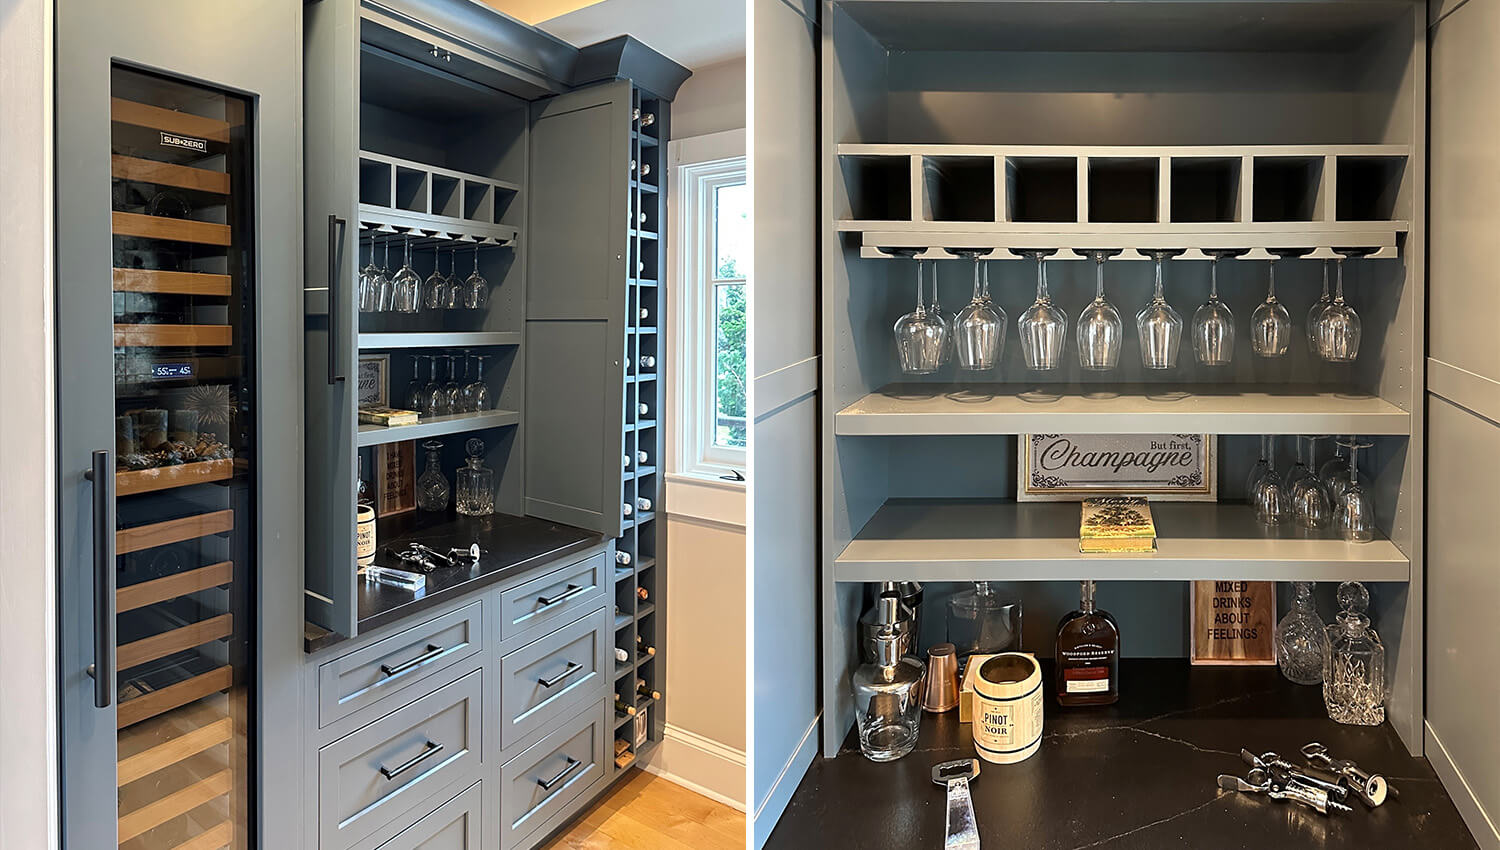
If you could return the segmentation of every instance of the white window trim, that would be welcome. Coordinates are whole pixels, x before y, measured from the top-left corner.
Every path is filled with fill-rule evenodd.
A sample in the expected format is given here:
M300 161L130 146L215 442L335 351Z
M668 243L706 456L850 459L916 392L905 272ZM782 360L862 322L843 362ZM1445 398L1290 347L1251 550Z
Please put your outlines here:
M668 477L687 477L742 489L745 484L720 479L736 470L743 474L747 467L747 451L714 446L707 419L699 414L712 407L715 380L712 368L714 303L707 290L687 283L697 278L687 270L705 266L713 249L711 232L706 232L706 211L711 209L715 187L747 182L745 130L730 131L671 141L667 152L671 166L669 205L669 244L676 246L669 263L667 282L670 310L667 316L668 357L674 379L667 431Z

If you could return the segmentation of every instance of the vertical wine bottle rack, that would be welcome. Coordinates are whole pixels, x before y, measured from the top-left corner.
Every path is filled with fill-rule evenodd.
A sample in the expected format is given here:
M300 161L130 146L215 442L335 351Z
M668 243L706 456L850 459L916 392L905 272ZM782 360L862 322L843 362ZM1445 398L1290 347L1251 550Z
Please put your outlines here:
M634 116L630 141L629 207L626 211L630 254L626 324L625 433L621 481L622 535L617 539L614 584L617 610L615 644L628 658L616 661L614 672L614 771L617 776L660 742L664 726L665 641L664 570L662 535L661 475L663 371L661 272L665 267L665 168L669 102L637 88L633 93Z

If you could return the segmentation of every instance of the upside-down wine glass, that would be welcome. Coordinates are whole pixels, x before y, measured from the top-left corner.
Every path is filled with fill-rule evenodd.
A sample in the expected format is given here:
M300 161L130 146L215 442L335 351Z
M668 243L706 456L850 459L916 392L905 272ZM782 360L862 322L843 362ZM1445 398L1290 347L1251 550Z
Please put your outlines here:
M914 310L900 317L892 327L900 365L903 372L914 375L923 375L935 373L941 364L941 350L945 340L942 333L943 325L936 321L924 305L925 261L917 260L917 303ZM887 251L896 256L914 259L922 249L902 248Z
M387 312L393 309L395 291L389 268L389 252L390 238L388 237L382 240L383 262L374 283L376 290L376 304L375 311L380 312Z
M1152 300L1137 313L1136 320L1143 368L1161 370L1176 368L1182 332L1182 319L1175 309L1169 305L1164 296L1164 261L1183 252L1179 249L1154 249L1146 252L1155 260L1155 282Z
M481 412L492 408L490 387L484 380L484 363L491 355L477 354L473 356L477 365L475 381L466 388L473 412Z
M378 307L379 288L377 281L379 270L374 263L374 240L372 236L369 246L369 262L360 270L358 285L358 307L360 312L374 312Z
M1104 267L1109 258L1121 252L1117 249L1094 249L1084 252L1093 258L1096 268L1096 294L1094 300L1083 309L1079 317L1076 332L1080 367L1087 370L1101 371L1113 369L1117 366L1122 343L1123 325L1119 311L1105 298L1104 285Z
M956 316L951 320L944 316L939 301L939 293L938 272L941 264L937 262L932 262L932 296L930 312L942 326L942 332L943 340L940 355L939 365L945 365L952 359L953 351L953 326Z
M1289 509L1286 489L1274 466L1274 437L1267 437L1271 444L1271 459L1266 470L1255 483L1251 492L1251 502L1255 510L1258 522L1267 526L1281 525L1289 516Z
M457 414L464 411L461 401L462 384L458 381L457 372L454 361L461 359L459 355L448 354L443 357L447 362L448 379L443 387L444 400L450 414Z
M1270 435L1262 435L1260 439L1261 450L1259 459L1255 462L1247 476L1246 483L1246 494L1254 493L1256 484L1262 475L1274 467L1272 439Z
M1358 479L1357 465L1358 451L1373 446L1372 442L1359 440L1352 436L1346 441L1340 441L1340 445L1350 449L1349 466L1349 485L1339 497L1334 512L1335 524L1344 540L1351 542L1367 542L1373 539L1375 532L1375 521L1372 501Z
M409 410L421 412L422 408L422 391L425 384L420 375L420 362L426 355L415 354L410 356L412 361L412 378L408 385L404 399L404 403Z
M1320 529L1328 526L1331 519L1331 508L1327 494L1320 481L1307 462L1307 458L1310 454L1313 438L1304 435L1298 438L1298 448L1296 464L1288 475L1288 494L1294 519L1298 526L1307 529Z
M982 296L980 256L990 253L990 249L948 249L953 253L969 258L973 263L974 283L972 301L959 311L954 320L952 329L959 367L971 371L983 371L993 369L1003 348L1006 330L1004 315Z
M1318 468L1318 475L1330 495L1332 503L1336 509L1344 492L1350 484L1350 461L1348 455L1337 453ZM1350 435L1336 441L1337 448L1346 448L1348 443L1356 439L1354 435Z
M1292 328L1289 312L1277 299L1275 292L1275 282L1276 264L1282 256L1278 255L1268 263L1268 291L1265 301L1256 308L1251 317L1251 349L1257 356L1272 358L1284 356L1288 351Z
M1035 259L1037 267L1037 286L1036 301L1018 318L1018 337L1026 367L1034 371L1048 371L1060 368L1067 332L1067 315L1053 304L1047 286L1044 260L1058 249L1031 249L1020 252Z
M438 379L437 355L430 355L429 360L429 381L423 386L422 413L429 417L447 414L446 403L446 397L442 389L442 385Z
M443 309L446 305L448 297L448 278L441 273L439 268L440 260L440 251L434 247L433 258L433 270L430 276L426 279L423 301L424 308L430 310Z
M472 273L466 280L463 302L465 307L469 309L481 309L486 306L489 294L489 285L486 279L480 274L478 265L479 247L476 243L474 250L474 264Z
M1197 309L1193 319L1192 336L1195 355L1199 364L1206 366L1226 366L1232 362L1235 339L1234 315L1228 306L1221 301L1217 289L1217 270L1220 259L1234 256L1238 252L1230 251L1210 251L1211 261L1211 287L1209 300Z
M1317 330L1323 311L1331 305L1332 299L1330 292L1329 269L1329 260L1324 259L1322 263L1322 285L1321 294L1318 300L1314 302L1308 312L1305 331L1310 350L1316 353L1319 349Z
M415 313L419 311L421 303L421 279L411 266L410 232L404 234L404 256L403 267L398 271L393 280L394 292L393 308L396 312L407 313Z
M1329 362L1347 363L1357 359L1362 333L1362 323L1356 312L1344 300L1344 258L1362 257L1370 252L1365 249L1337 249L1343 256L1336 261L1336 279L1334 299L1330 306L1321 312L1317 334L1319 355Z
M445 301L443 305L443 309L457 309L463 306L463 282L456 276L456 256L459 249L456 245L450 252L450 270L446 279Z

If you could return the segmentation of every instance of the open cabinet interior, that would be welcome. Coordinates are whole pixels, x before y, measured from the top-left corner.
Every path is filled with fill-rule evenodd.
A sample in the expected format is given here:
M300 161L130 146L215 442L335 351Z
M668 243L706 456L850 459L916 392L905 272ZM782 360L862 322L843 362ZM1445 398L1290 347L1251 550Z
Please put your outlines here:
M1098 580L1100 601L1120 622L1126 658L1186 658L1189 580L1316 581L1325 617L1337 582L1357 579L1371 589L1371 615L1387 647L1388 722L1414 754L1422 741L1422 373L1424 318L1425 9L1418 3L1257 3L915 3L839 0L823 6L823 640L824 755L837 755L854 720L847 682L860 657L856 625L874 581L927 582L920 649L943 640L944 600L971 581L989 580L1025 605L1024 650L1050 657L1057 619L1078 605L1078 580ZM1216 501L1154 503L1159 551L1144 557L1079 555L1077 502L1018 502L1018 449L1026 434L1204 434L1215 448ZM1278 470L1292 464L1297 435L1356 435L1374 444L1361 455L1360 476L1372 493L1379 532L1370 543L1345 543L1334 529L1263 528L1246 502L1246 474L1260 453L1260 435L1275 435ZM919 376L903 372L891 328L922 299L949 315L967 304L984 279L1009 332L994 369L964 371L953 361ZM1080 368L1075 321L1096 294L1095 248L1114 252L1103 266L1105 293L1124 321L1118 366L1098 371ZM1181 355L1172 369L1145 368L1135 318L1156 283L1152 249L1174 249L1162 266L1165 299L1182 317ZM1344 296L1363 322L1362 340L1353 362L1331 362L1315 353L1305 331L1310 310L1342 272ZM1042 273L1052 303L1069 318L1059 369L1027 369L1016 324L1036 298ZM1238 330L1228 365L1200 366L1187 333L1213 276ZM1250 318L1266 297L1274 259L1275 294L1290 316L1292 335L1285 355L1265 358L1252 351ZM1318 464L1333 456L1333 439L1314 441Z

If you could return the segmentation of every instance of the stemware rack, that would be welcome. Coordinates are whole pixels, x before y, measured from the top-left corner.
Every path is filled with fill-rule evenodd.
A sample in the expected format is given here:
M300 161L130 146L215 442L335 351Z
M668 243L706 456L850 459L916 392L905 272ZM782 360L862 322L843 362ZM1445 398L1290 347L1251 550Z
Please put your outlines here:
M359 154L359 212L361 228L368 231L419 234L428 240L468 242L515 247L519 229L502 223L502 217L520 193L520 185L508 182L363 150ZM413 245L431 244L423 240Z

